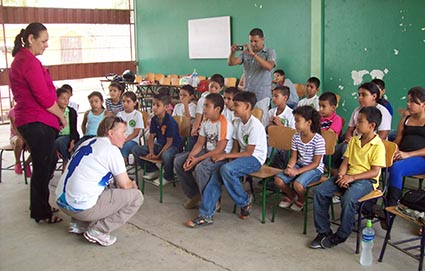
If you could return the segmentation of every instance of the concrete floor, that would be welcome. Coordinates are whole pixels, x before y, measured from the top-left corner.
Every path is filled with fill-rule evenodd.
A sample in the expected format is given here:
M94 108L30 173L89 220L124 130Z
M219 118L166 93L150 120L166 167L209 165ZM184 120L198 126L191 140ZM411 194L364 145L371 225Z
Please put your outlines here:
M196 210L185 210L182 205L184 199L180 187L165 186L164 203L159 203L159 189L147 184L144 204L137 214L124 226L114 233L118 238L117 244L107 248L89 243L81 236L67 233L66 229L70 219L63 213L58 214L65 220L61 223L52 225L38 224L29 218L29 185L25 185L22 176L15 175L13 171L3 171L3 179L0 185L0 271L43 270L103 270L285 270L416 270L418 262L389 247L382 264L377 262L385 233L377 224L374 250L374 264L366 269L359 264L359 255L354 254L355 242L354 234L343 244L328 250L314 250L307 247L315 235L312 216L309 217L309 226L307 235L302 234L303 216L291 211L279 209L275 224L270 222L270 207L266 224L261 224L261 207L254 206L252 216L246 221L240 220L237 215L232 213L233 204L226 193L223 197L222 212L216 215L214 225L197 229L186 228L182 223L198 214ZM414 234L417 229L398 218L395 223L393 238ZM0 145L7 144L8 126L0 126ZM4 163L11 163L13 159L12 153L7 151L4 155ZM52 188L59 178L58 172L52 181Z

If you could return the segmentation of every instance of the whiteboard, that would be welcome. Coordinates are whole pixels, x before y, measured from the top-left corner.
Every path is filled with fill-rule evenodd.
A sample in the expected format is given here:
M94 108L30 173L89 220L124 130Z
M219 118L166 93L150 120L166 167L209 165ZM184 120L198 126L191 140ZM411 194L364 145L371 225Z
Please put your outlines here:
M188 30L189 52L189 59L195 59L227 58L229 57L231 44L230 37L230 16L224 16L222 17L218 17L188 20Z

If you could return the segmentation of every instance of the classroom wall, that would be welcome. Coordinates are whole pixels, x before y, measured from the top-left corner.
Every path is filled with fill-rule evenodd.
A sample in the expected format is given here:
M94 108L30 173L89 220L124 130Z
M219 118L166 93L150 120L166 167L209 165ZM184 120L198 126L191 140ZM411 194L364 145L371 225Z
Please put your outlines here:
M387 95L396 112L393 121L394 130L399 119L397 108L405 108L407 91L413 86L418 85L425 86L424 62L425 58L425 0L360 0L352 1L342 0L302 0L298 1L284 0L279 1L269 0L260 1L242 0L224 1L226 0L206 1L183 0L179 1L165 0L136 0L135 4L136 16L137 54L139 73L175 73L180 74L191 73L195 67L199 74L208 76L217 72L227 77L233 76L240 77L243 67L228 67L225 59L203 60L192 60L188 58L187 21L191 19L231 15L232 24L232 41L238 43L248 42L248 32L255 27L264 29L266 46L274 48L277 54L277 68L283 68L293 82L305 82L310 75L310 70L319 70L311 66L311 52L312 48L321 47L323 54L324 66L321 91L332 91L342 96L338 113L348 121L352 111L358 104L356 95L359 84L371 80L371 74L381 76L387 85ZM323 7L324 25L314 25L315 31L323 30L323 43L311 42L311 7L313 2L316 6L319 1ZM313 12L321 12L316 8Z
M226 16L231 16L232 43L247 43L249 31L253 28L258 27L263 29L265 36L265 45L276 50L277 58L277 67L283 68L294 81L304 81L310 72L310 0L291 1L287 0L276 1L272 0L257 1L249 0L224 0L204 1L182 0L178 1L170 0L139 0L135 2L136 17L137 49L139 73L145 74L149 72L169 74L173 73L182 74L191 73L195 67L199 75L209 76L215 73L220 73L227 77L235 76L239 78L242 73L242 66L228 67L226 59L188 59L188 20L211 17Z
M425 0L359 0L353 1L331 0L325 0L324 63L324 89L332 91L341 95L340 107L338 113L344 116L348 120L354 108L358 106L357 97L357 90L359 85L372 79L371 73L376 76L382 76L386 84L387 96L395 111L392 126L395 131L400 117L396 109L406 108L406 100L407 92L411 87L419 85L425 87Z

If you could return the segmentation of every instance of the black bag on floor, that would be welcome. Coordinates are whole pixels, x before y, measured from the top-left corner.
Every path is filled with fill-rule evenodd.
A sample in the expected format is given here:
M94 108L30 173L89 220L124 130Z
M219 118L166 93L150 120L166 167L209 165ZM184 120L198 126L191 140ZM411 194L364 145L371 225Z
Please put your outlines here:
M413 209L421 212L425 212L425 190L410 190L405 193L400 200L400 203L406 206L411 209Z

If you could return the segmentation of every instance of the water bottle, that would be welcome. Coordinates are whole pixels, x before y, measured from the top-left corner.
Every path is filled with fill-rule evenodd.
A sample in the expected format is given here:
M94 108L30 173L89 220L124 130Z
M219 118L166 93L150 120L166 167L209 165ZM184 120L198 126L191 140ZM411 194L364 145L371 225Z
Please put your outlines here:
M196 88L199 82L198 75L197 71L196 70L195 68L191 76L192 81L192 85L195 89Z
M366 227L364 228L362 232L361 253L360 260L360 264L364 266L369 266L372 264L373 260L372 250L374 241L375 232L372 227L372 221L368 219Z

